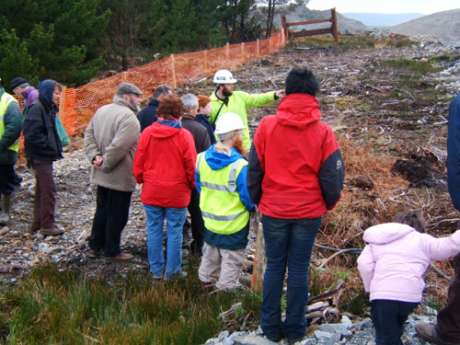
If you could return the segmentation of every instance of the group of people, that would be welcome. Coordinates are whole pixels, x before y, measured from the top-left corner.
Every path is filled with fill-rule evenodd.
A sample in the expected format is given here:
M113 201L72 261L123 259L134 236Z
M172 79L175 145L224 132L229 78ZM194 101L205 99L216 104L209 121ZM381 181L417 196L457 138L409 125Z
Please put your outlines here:
M137 184L141 185L141 200L145 208L149 270L154 279L176 279L186 276L182 269L182 249L184 228L189 212L193 239L191 251L201 258L198 274L204 288L231 290L240 288L239 279L248 238L251 213L257 209L261 214L265 241L266 269L264 278L261 327L268 340L279 341L285 337L291 345L304 337L307 325L305 309L308 299L308 268L313 247L323 216L339 202L344 182L344 162L333 130L321 120L320 105L316 97L320 85L313 73L305 68L293 68L287 75L285 89L252 95L235 89L237 81L229 70L219 70L214 77L215 89L211 96L185 94L180 97L167 85L157 86L147 106L140 110L143 93L135 84L120 83L111 103L98 108L87 127L84 141L85 153L91 165L91 181L97 188L96 207L89 244L91 256L103 255L121 261L130 260L132 255L121 250L120 239L128 220L132 194ZM437 239L425 234L425 224L420 211L398 214L392 223L375 225L364 232L365 247L358 260L358 268L370 297L377 345L400 344L404 322L420 301L424 287L423 274L432 260L446 259L460 252L460 231L446 238ZM14 78L11 87L17 96L24 99L25 108L22 115L15 98L0 88L0 164L1 224L7 224L12 193L21 181L13 169L18 153L18 140L21 130L24 134L26 159L37 177L31 232L39 231L48 236L62 234L54 220L56 192L53 176L53 162L62 158L63 139L59 132L58 109L61 86L53 80L42 80L37 91L22 78ZM460 340L460 315L457 310L460 268L456 270L456 279L450 290L448 306L439 313L437 325L419 324L416 329L423 338L438 344L458 344ZM460 95L452 104L449 119L449 187L455 206L459 209L460 163ZM279 100L276 114L263 117L251 141L248 120L249 109L275 104ZM282 321L281 301L287 271L286 316Z

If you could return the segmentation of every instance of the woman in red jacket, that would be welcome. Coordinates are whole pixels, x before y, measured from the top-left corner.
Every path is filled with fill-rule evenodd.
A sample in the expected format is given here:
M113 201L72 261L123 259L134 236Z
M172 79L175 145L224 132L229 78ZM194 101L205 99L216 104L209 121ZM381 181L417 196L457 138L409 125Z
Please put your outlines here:
M141 197L147 216L147 241L150 270L155 279L171 279L182 275L181 267L182 261L182 232L186 217L186 212L194 185L194 175L196 159L196 152L193 138L190 132L182 128L180 120L182 115L182 106L180 98L175 95L168 95L163 98L157 111L158 121L147 128L142 132L134 161L134 176L139 184L143 184ZM166 261L162 245L163 241L163 226L165 218L167 223L167 236Z
M286 95L278 107L276 115L263 118L255 134L254 143L250 155L248 178L248 186L252 199L258 206L261 213L264 233L267 263L264 280L261 325L263 331L269 340L278 341L285 336L291 345L303 338L306 330L305 307L308 295L307 276L311 252L321 221L321 217L338 202L343 185L344 169L341 153L332 129L325 123L321 121L319 103L315 96L320 86L312 72L304 68L294 68L289 73L286 80ZM287 308L285 321L281 322L281 312L280 303L286 269L287 273Z

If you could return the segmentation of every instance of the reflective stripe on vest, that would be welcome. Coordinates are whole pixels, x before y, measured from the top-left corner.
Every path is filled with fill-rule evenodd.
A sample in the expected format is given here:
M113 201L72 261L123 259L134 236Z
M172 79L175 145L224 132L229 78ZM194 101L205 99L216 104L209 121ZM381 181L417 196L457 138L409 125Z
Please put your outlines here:
M0 102L0 138L3 137L5 130L4 117L11 102L17 102L15 98L11 95L5 92L1 97ZM17 140L14 144L9 147L7 149L15 152L19 152L19 140Z
M249 220L249 213L241 202L240 197L237 191L237 185L236 181L239 174L243 168L248 163L243 159L239 159L228 166L219 170L212 170L209 166L204 157L205 153L201 153L198 157L197 162L197 167L200 177L201 190L200 197L200 206L206 229L217 234L230 235L243 229L247 224Z

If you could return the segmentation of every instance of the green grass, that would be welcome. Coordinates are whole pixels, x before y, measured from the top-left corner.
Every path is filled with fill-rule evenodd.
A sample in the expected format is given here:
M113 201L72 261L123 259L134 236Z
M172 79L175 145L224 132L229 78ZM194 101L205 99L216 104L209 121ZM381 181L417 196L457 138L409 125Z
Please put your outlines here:
M362 49L392 47L400 48L410 46L414 44L411 40L405 37L401 36L390 38L379 38L369 35L343 35L339 36L339 42L335 42L334 38L330 35L318 35L320 36L303 37L295 38L290 40L290 44L296 46L307 46L313 48L340 48L341 50Z
M0 344L70 344L74 345L83 344L134 344L201 344L218 333L224 326L217 315L230 308L233 303L243 301L243 306L236 317L245 316L250 313L253 318L257 318L260 305L260 296L249 293L232 294L228 293L208 294L203 291L195 274L189 279L171 282L153 282L145 272L130 273L126 278L119 277L108 280L85 279L80 272L72 271L60 272L54 265L36 269L17 286L0 295Z
M385 65L399 70L409 72L412 74L423 75L436 72L440 70L439 68L433 65L430 61L426 61L400 58L402 59L395 59L387 60L383 61L384 66Z

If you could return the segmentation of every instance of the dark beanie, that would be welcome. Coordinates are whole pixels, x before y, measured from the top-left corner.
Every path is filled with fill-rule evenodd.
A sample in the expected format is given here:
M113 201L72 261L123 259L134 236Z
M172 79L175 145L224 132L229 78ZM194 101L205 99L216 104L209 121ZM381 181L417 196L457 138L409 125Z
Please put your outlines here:
M18 87L24 84L28 84L28 81L25 79L21 77L17 77L13 79L12 80L10 84L11 89L13 90Z

